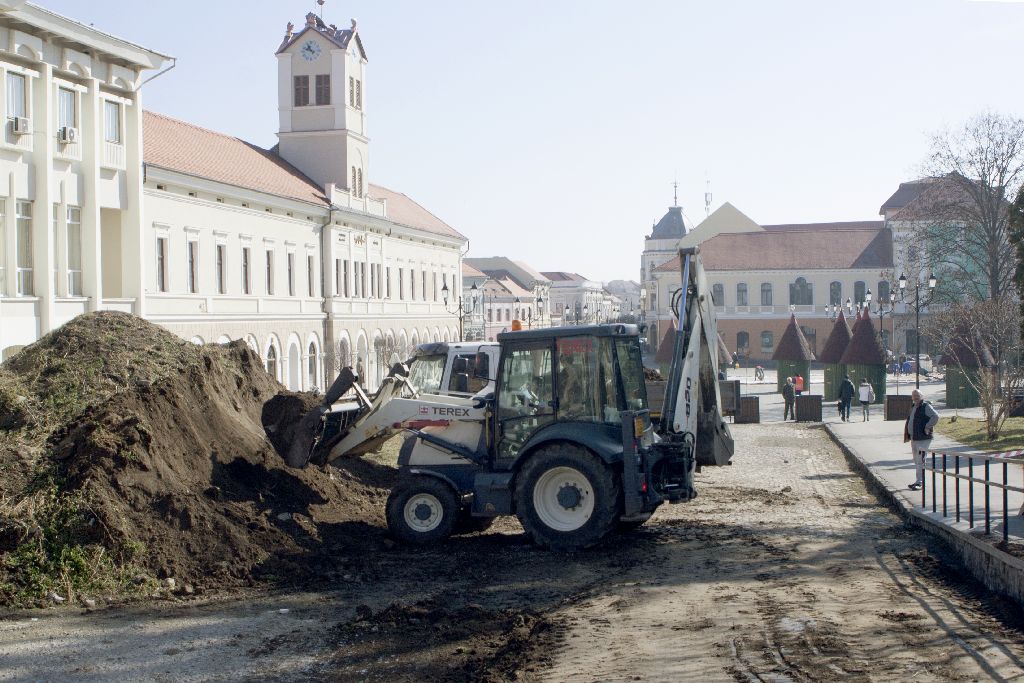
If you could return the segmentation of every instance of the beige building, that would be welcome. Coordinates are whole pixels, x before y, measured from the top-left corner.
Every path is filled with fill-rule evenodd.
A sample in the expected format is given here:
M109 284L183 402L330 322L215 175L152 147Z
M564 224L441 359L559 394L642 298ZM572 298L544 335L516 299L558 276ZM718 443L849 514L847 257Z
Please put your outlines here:
M855 307L865 301L870 290L874 302L889 295L898 274L893 272L892 235L882 221L760 225L729 204L725 204L679 241L684 245L699 245L717 313L718 329L730 350L754 360L769 360L791 314L795 313L813 350L823 344L832 328L831 305ZM648 293L647 320L655 350L673 322L669 307L680 285L679 263L676 257L658 266L644 285ZM890 345L891 328L887 325L883 335L885 343Z
M407 196L370 182L366 53L356 24L340 30L310 12L300 30L289 24L281 43L266 37L277 49L278 73L279 145L269 150L193 124L142 111L139 92L146 72L168 66L172 59L26 3L0 0L0 65L6 85L2 102L6 126L0 146L0 209L0 351L5 357L81 312L105 309L133 312L198 343L244 339L262 357L269 372L294 390L326 385L340 363L362 368L366 385L374 388L392 359L421 342L457 339L460 321L445 308L442 292L462 290L460 259L467 238Z

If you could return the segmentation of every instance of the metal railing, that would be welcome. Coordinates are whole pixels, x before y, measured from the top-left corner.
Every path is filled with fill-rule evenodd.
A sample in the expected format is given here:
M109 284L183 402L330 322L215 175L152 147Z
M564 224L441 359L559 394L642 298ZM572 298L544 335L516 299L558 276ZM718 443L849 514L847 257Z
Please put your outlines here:
M1020 452L979 454L939 453L932 451L924 461L924 471L930 472L931 483L930 488L926 480L921 487L921 509L928 509L927 492L931 490L931 512L938 513L938 499L937 480L941 475L941 513L944 518L949 517L948 481L954 479L954 505L956 522L961 522L961 481L967 482L967 508L969 528L975 528L975 484L983 485L985 535L990 535L992 514L991 491L993 487L1002 491L1002 536L1004 544L1008 542L1009 517L1008 495L1010 491L1024 494L1024 488L1010 485L1008 481L1009 464L1024 465L1024 457L1020 457ZM1002 470L999 480L992 480L993 462L997 471ZM976 467L980 467L983 474L979 477L975 476Z

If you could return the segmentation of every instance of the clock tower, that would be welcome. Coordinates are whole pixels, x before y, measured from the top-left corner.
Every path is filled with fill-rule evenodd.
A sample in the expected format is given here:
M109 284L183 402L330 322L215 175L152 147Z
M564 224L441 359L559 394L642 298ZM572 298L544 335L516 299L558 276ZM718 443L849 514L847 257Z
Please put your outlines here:
M365 79L366 56L353 19L349 30L326 24L313 13L308 13L304 27L299 31L289 22L285 37L277 52L279 81L279 155L323 187L328 183L347 190L354 197L364 197L368 186L368 144L365 109L366 98Z

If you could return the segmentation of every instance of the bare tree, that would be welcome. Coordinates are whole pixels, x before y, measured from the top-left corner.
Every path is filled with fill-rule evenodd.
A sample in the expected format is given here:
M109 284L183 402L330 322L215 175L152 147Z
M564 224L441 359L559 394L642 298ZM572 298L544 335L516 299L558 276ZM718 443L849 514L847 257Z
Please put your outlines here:
M932 315L928 327L933 338L942 338L943 359L948 367L957 367L977 394L985 419L987 439L992 440L999 436L1004 424L1024 386L1024 372L1020 366L1022 348L1020 332L1021 319L1018 304L1008 297L980 302L956 304Z
M1010 239L1016 247L1017 263L1014 279L1017 285L1018 297L1022 298L1021 309L1022 324L1021 333L1022 339L1024 339L1024 297L1020 297L1024 290L1024 187L1020 188L1016 198L1010 207L1009 212Z
M987 112L970 119L961 130L940 132L932 135L929 154L923 165L925 174L932 179L928 188L896 218L911 220L923 225L917 232L915 248L939 274L942 292L952 301L997 299L1016 295L1013 278L1018 263L1010 243L1008 203L1024 182L1024 119Z

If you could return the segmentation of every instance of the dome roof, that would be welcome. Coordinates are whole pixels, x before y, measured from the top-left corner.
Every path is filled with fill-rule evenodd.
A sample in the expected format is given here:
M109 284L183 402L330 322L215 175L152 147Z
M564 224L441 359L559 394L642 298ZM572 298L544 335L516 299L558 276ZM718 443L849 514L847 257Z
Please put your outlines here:
M682 207L674 206L669 208L667 213L662 217L660 221L653 226L652 232L648 239L680 239L693 229L692 224L684 217Z

